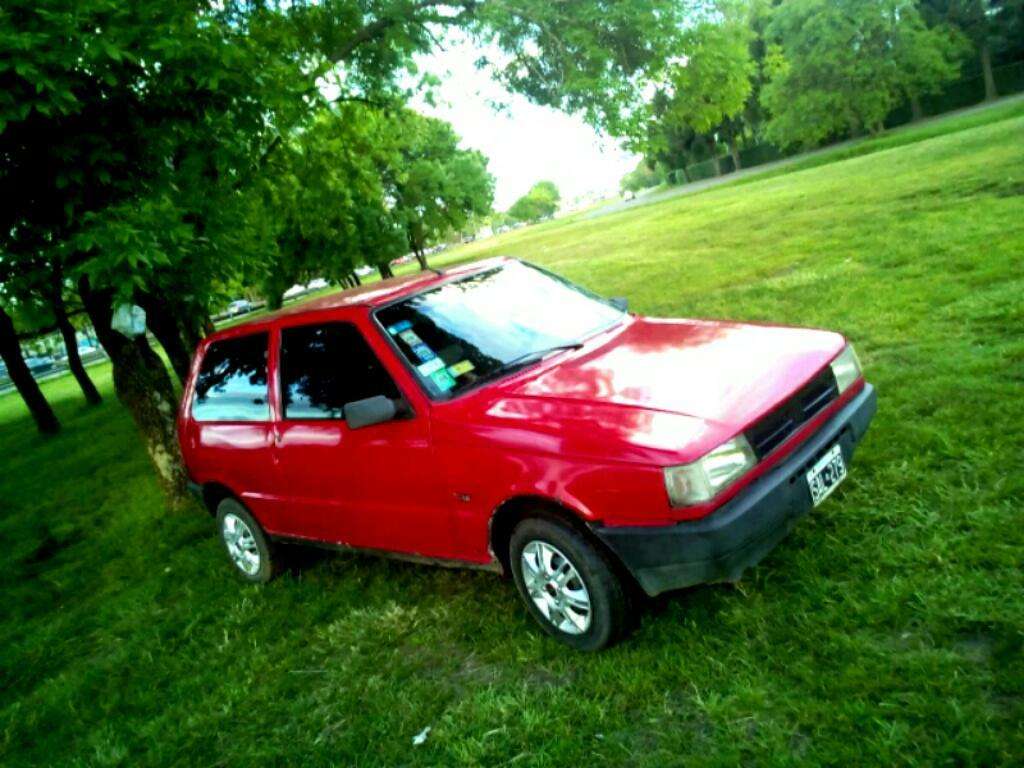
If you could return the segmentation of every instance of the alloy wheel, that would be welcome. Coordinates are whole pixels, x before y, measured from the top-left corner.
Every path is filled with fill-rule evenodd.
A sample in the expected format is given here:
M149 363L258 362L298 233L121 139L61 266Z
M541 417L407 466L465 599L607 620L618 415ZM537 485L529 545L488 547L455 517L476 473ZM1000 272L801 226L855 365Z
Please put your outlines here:
M571 635L583 634L590 627L592 614L590 595L582 578L574 565L564 553L550 543L540 540L530 540L523 548L521 554L521 564L523 580L530 597L543 616L557 629Z
M229 555L236 566L245 574L252 576L258 572L260 567L260 553L252 531L243 519L232 513L223 516L222 535Z

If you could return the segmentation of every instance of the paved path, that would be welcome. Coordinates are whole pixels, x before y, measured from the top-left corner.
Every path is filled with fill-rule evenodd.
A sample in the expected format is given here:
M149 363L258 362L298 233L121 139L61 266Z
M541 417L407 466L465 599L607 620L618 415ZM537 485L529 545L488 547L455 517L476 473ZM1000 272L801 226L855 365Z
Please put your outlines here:
M755 166L721 176L659 190L647 194L643 194L631 200L624 200L597 208L585 215L583 219L591 219L696 193L741 179L775 170L822 155L839 151L866 141L873 137L863 137L845 141L776 161ZM1018 94L989 102L980 104L935 116L888 131L884 135L890 135L903 129L916 128L933 121L982 111L1017 101L1024 101L1024 94Z

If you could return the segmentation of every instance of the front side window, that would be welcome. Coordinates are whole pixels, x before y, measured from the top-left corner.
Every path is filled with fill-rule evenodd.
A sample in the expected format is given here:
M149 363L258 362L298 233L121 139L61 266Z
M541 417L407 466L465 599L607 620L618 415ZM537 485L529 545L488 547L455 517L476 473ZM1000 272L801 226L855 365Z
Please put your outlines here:
M357 328L346 321L288 328L282 330L281 377L284 414L285 419L343 419L345 403L380 395L396 400L400 395L397 387Z
M452 396L478 383L515 370L516 365L548 350L575 343L622 320L625 313L585 290L540 269L516 261L459 279L377 310L376 317L432 395L442 397Z
M213 342L207 350L197 376L191 416L197 421L269 421L267 362L268 334L260 333Z

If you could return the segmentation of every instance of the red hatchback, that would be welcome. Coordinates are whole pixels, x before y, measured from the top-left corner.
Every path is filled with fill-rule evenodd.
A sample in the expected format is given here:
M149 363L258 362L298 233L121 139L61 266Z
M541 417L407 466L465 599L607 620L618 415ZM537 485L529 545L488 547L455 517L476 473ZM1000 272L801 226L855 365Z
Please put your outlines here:
M605 300L540 268L501 258L439 273L423 273L346 291L213 334L198 349L179 414L180 442L194 488L216 519L228 554L243 578L262 582L274 575L277 540L301 541L510 572L530 612L547 631L579 649L597 649L619 638L629 625L630 592L636 584L649 595L704 582L736 579L780 542L798 518L823 501L847 475L847 464L876 410L875 391L863 380L856 354L839 334L817 330L689 320L651 319L628 314L622 300Z

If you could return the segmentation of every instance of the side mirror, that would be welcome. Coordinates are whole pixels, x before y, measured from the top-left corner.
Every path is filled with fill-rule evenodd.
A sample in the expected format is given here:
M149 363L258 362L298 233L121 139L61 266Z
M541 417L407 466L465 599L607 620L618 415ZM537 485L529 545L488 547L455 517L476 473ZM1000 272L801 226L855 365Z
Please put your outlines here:
M628 299L625 297L613 297L609 299L609 303L616 308L624 312L628 311Z
M350 428L355 429L382 423L393 420L397 414L397 409L394 401L382 395L372 397L344 404L343 411L345 420Z

